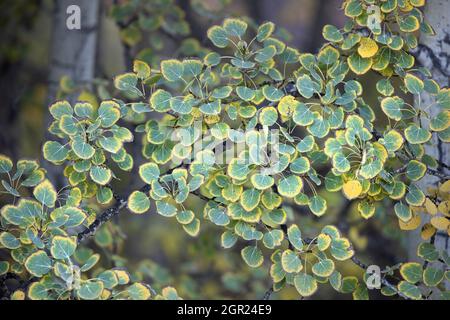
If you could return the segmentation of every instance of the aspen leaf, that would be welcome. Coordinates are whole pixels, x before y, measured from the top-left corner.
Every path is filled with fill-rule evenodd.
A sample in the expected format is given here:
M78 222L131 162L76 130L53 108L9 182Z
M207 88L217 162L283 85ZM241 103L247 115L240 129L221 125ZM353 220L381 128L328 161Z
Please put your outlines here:
M344 194L349 200L357 198L361 193L362 191L362 186L360 182L356 180L346 182L343 186L343 190Z
M358 50L359 55L363 58L370 58L374 56L378 51L378 47L377 43L373 40L369 38L363 37L360 41L359 45Z

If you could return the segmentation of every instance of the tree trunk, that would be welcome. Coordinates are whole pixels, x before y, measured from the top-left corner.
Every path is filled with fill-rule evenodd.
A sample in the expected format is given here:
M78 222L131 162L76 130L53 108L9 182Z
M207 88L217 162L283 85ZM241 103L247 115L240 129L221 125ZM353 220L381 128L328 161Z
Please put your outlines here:
M420 44L415 53L418 63L422 65L431 71L433 79L437 81L441 87L449 87L450 63L450 20L447 15L450 11L450 1L444 0L433 0L427 2L425 9L425 20L433 26L436 32L436 36L428 36L422 35L420 38ZM425 147L425 153L434 157L442 163L449 164L450 148L449 144L442 143L434 133L430 145ZM416 248L421 241L419 228L409 237L409 255L412 260L417 259ZM449 245L449 239L446 234L438 233L435 238L435 245L438 250L447 250L450 254ZM435 177L428 175L420 181L420 186L424 191L428 187L437 185L439 180ZM423 94L415 101L416 107L425 107L435 100L427 94ZM439 113L439 108L435 106L428 109L431 119ZM448 170L440 165L439 170L448 174ZM449 287L448 281L446 286Z
M52 104L57 98L60 78L67 75L77 85L91 86L94 76L97 46L97 35L99 20L99 0L79 0L74 3L81 8L81 29L69 30L66 24L67 19L69 15L66 11L68 7L75 2L70 0L55 0L54 4L52 34L50 52L50 60L48 98L48 105ZM49 178L60 187L62 186L61 172L59 168L43 161L43 165L48 171ZM47 130L52 120L51 116L46 111L45 128L46 131L45 136L46 140L55 138L49 136ZM73 104L77 98L75 94L66 98Z

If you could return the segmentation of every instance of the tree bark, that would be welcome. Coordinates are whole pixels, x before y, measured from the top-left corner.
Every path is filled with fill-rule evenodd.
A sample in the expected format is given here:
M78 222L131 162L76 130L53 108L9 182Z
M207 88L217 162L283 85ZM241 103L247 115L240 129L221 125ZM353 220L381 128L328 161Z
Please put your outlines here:
M441 87L449 87L450 63L450 20L447 15L450 11L450 1L446 0L432 0L427 2L424 13L425 15L425 20L433 26L436 32L436 36L429 36L423 35L420 37L419 46L415 53L418 63L431 71L433 79L437 81ZM437 135L433 134L431 144L425 147L426 154L434 157L442 163L449 164L450 148L449 144L444 143L438 139ZM417 259L416 246L421 242L420 229L414 232L409 238L408 251L411 260ZM446 234L438 233L435 238L435 245L438 250L447 250L450 254L449 243L449 239ZM435 100L429 95L425 93L415 100L416 108L424 108L432 103ZM427 175L420 182L420 186L422 190L426 190L429 186L437 186L439 179L433 176ZM438 114L440 110L436 105L428 109L431 119ZM449 174L448 170L443 167L439 167L439 171ZM450 284L446 282L447 290ZM427 127L428 123L422 123Z
M50 59L48 97L47 102L48 106L57 100L60 78L67 75L77 86L82 85L90 87L94 77L97 47L97 37L99 21L99 12L100 0L79 0L74 3L81 8L81 30L68 30L66 23L68 16L66 9L75 2L71 0L55 0L54 4L52 34L50 52ZM60 187L62 186L61 173L59 169L43 160L43 165L48 171L49 178ZM48 112L45 112L46 116L44 130L46 131L44 136L46 140L55 138L50 136L47 130L52 120ZM74 103L77 95L73 94L66 98L72 103Z

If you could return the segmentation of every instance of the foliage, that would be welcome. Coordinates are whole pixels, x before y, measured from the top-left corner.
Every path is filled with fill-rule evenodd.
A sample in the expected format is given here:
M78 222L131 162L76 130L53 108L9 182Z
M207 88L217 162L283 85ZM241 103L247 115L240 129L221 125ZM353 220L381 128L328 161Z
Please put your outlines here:
M65 167L64 174L69 184L64 198L45 177L45 172L35 161L19 161L12 175L12 160L4 156L0 160L0 171L9 177L2 184L15 199L21 196L20 187L32 188L32 196L2 207L0 244L10 251L14 263L4 262L1 274L27 274L26 296L31 299L64 298L94 299L125 298L137 299L179 297L171 288L157 295L150 286L140 282L131 283L130 275L121 269L90 271L99 257L80 248L81 242L126 206L131 213L144 214L153 206L160 216L176 220L186 233L195 238L208 222L221 230L220 241L224 248L239 246L243 261L252 268L266 266L271 277L273 292L292 285L303 298L313 295L322 284L328 283L338 292L352 294L355 299L367 299L370 295L364 279L345 275L339 270L340 262L350 260L363 269L368 267L356 258L354 245L335 225L326 225L317 232L292 223L289 206L304 207L313 216L326 220L329 205L326 195L317 190L323 186L327 193L340 192L356 205L364 220L373 217L380 202L392 201L400 230L417 229L426 215L432 216L422 227L422 242L416 253L425 263L408 262L382 271L381 294L412 299L430 298L430 290L441 298L449 298L443 282L449 281L448 254L437 250L433 243L436 233L449 233L449 202L450 182L438 170L441 164L424 151L434 135L443 143L448 143L450 96L449 88L440 88L425 68L417 68L409 51L417 46L416 31L433 34L433 28L424 21L421 9L425 1L381 1L382 20L380 29L368 24L368 7L376 1L346 0L343 11L350 18L342 30L330 25L324 26L323 35L327 42L317 54L300 53L277 38L274 23L267 22L255 28L243 20L229 18L208 30L207 37L222 53L211 51L199 58L163 60L157 69L142 60L135 60L133 71L117 76L114 81L115 88L133 102L116 99L104 101L97 107L87 102L78 102L73 106L62 100L49 107L55 120L49 129L59 140L44 143L43 154L48 161ZM116 196L110 185L117 170L128 171L137 166L143 187L130 193L126 200ZM377 111L363 99L364 84L360 76L374 71L381 76L376 86L379 96L380 118L386 117L389 125L380 125L375 116ZM412 106L402 98L406 94L417 97L427 93L441 113L431 120L426 108ZM123 144L140 141L133 135L142 135L142 155L147 161L136 166ZM438 187L424 190L417 183L427 174L436 175L440 180ZM131 113L141 120L134 133L120 125ZM190 210L187 203L191 197L204 201L203 210ZM139 15L138 22L157 28L169 27ZM91 203L110 204L115 200L115 205L100 214ZM399 93L390 82L395 76L403 80ZM127 29L125 40L139 38ZM396 281L393 273L399 273L403 280ZM183 29L181 21L170 26Z

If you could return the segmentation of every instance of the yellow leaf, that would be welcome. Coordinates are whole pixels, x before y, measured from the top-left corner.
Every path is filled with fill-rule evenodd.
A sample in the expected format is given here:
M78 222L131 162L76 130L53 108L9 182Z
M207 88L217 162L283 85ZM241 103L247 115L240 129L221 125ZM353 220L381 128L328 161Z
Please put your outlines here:
M438 206L438 211L444 215L447 216L449 216L449 201L445 201L441 202Z
M428 240L435 234L436 230L437 229L430 224L431 223L427 223L423 225L421 232L421 236L423 240Z
M344 194L349 200L357 198L361 193L362 191L362 186L360 182L356 180L352 180L347 182L343 185L343 190Z
M104 289L101 294L101 298L102 300L106 300L110 298L111 294L111 291L110 291L106 289Z
M20 290L16 290L13 294L12 293L11 300L23 300L25 299L25 295L24 291Z
M417 216L413 216L410 221L405 222L399 219L399 225L400 229L408 231L417 229L420 225L421 221L421 219L419 215L415 215Z
M415 8L408 2L406 2L404 7L400 7L400 10L404 12L409 12L413 9Z
M436 205L428 198L426 198L424 205L427 212L431 215L436 215L438 210Z
M433 217L430 222L436 229L441 230L445 230L449 227L450 223L450 221L445 217L439 216L441 217Z
M439 191L443 193L449 193L450 191L450 180L447 180L446 182L442 184L439 188Z
M364 58L369 58L374 56L378 51L378 47L377 43L373 40L369 38L362 38L359 45L358 50L359 55Z

